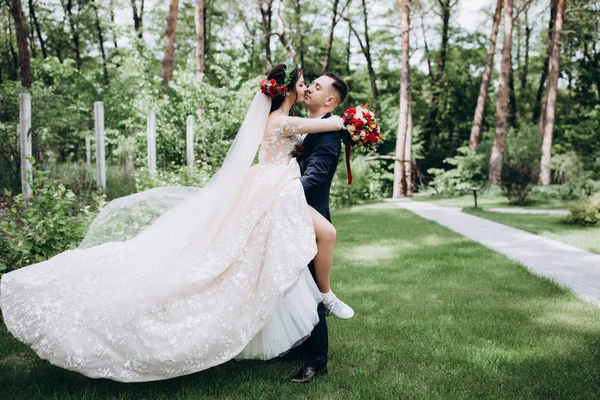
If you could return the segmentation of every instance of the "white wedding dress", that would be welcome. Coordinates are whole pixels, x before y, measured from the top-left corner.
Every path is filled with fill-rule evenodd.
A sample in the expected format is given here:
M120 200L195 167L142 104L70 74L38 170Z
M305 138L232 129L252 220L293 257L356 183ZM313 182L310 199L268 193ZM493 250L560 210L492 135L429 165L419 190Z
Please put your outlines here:
M221 169L204 188L161 188L117 200L99 215L89 232L108 228L112 233L95 243L89 235L80 248L64 252L46 261L5 274L0 281L0 304L5 324L14 336L31 347L39 356L55 365L95 378L107 378L124 382L160 380L197 372L233 359L269 359L277 356L306 339L318 321L317 308L321 296L307 268L317 251L313 226L301 183L298 163L288 155L299 139L295 136L283 136L285 125L266 127L271 100L259 92L253 100L243 125ZM160 197L166 205L155 221L128 239L115 240L115 219L106 217L114 210L127 210L126 204L140 198L149 201ZM257 165L251 166L259 143L262 144Z

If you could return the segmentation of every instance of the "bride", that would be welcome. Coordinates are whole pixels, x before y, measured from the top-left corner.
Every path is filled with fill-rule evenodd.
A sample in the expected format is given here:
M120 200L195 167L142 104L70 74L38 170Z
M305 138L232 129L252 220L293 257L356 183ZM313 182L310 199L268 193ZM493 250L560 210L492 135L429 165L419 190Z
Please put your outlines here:
M306 266L317 254L315 228L319 236L319 225L313 223L300 180L299 165L291 155L301 135L342 129L342 120L338 117L312 120L286 116L294 101L302 101L305 88L301 67L278 65L270 74L285 99L277 109L268 90L256 94L222 167L204 188L157 188L112 201L99 214L79 248L64 252L48 260L3 275L0 284L0 305L5 324L11 333L52 364L95 378L107 378L124 382L160 380L197 372L233 359L268 359L278 356L306 339L318 321L317 308L321 295ZM260 145L259 164L251 165Z

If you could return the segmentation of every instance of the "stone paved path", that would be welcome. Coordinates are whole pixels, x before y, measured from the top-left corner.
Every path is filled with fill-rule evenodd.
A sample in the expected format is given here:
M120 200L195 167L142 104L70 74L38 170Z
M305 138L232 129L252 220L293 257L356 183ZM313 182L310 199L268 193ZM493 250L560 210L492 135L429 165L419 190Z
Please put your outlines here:
M422 217L436 222L462 235L525 265L530 271L538 275L548 277L560 285L570 289L579 297L600 306L600 256L577 248L514 228L464 213L459 208L443 207L423 202L401 199L394 202L401 208L411 211Z
M570 214L570 210L552 210L530 209L525 209L503 208L490 208L485 210L487 211L500 213L513 214L521 214L544 215L548 215L567 216Z

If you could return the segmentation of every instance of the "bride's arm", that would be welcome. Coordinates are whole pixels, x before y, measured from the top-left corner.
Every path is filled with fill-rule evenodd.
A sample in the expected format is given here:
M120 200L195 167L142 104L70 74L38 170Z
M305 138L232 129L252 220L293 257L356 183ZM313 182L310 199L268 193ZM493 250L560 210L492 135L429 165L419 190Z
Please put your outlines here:
M273 116L271 122L274 126L278 126L281 130L281 134L285 136L292 136L298 134L310 134L334 131L339 130L343 128L343 119L337 115L326 119L313 119L297 117L283 116Z

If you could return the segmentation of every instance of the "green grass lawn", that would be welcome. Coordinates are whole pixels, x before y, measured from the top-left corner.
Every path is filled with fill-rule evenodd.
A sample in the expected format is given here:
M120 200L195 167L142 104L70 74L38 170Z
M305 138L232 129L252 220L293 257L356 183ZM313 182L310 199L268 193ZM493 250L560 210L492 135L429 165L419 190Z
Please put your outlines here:
M32 351L11 337L2 325L0 329L0 396L3 400L22 399L149 399L524 399L598 399L600 392L600 310L546 280L531 275L520 265L449 230L390 204L379 204L338 211L333 215L338 235L332 288L355 309L357 314L351 321L329 320L330 334L329 376L301 386L287 383L285 378L296 370L301 364L278 362L233 362L188 376L161 382L126 384L103 380L94 380L55 367L38 359Z
M513 208L518 209L523 208L556 210L554 209L568 209L576 200L549 199L537 197L532 195L525 206L513 206L508 204L508 200L504 197L500 195L490 194L478 194L478 206L488 208ZM458 196L434 195L428 195L416 196L415 200L432 203L437 205L451 207L474 207L473 194L466 194Z
M600 254L600 225L592 226L583 226L567 223L566 217L551 215L527 215L507 214L485 211L485 209L474 209L470 207L462 209L465 212L503 224L536 234L599 254Z

